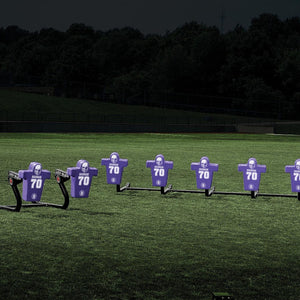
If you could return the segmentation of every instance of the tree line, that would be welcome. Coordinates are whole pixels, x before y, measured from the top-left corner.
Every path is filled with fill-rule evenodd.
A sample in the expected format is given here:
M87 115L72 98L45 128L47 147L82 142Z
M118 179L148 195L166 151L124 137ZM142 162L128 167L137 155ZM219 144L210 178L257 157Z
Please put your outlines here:
M196 109L221 111L268 113L280 118L296 118L300 100L300 17L295 17L284 20L273 14L263 14L252 19L250 26L246 29L239 25L229 32L221 33L217 27L191 22L185 24L162 35L154 34L142 34L139 30L129 27L117 28L106 31L100 31L81 23L74 23L64 32L47 27L36 32L30 32L15 26L0 28L0 85L17 85L48 86L53 87L55 93L67 96L77 96L100 99L108 98L112 101L141 104L162 104L170 106Z

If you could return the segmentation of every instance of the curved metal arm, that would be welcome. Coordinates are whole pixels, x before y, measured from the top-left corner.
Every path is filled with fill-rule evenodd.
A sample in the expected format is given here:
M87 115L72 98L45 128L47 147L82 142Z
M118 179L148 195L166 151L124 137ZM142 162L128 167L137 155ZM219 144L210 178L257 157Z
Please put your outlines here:
M55 177L58 184L63 194L64 198L64 203L61 205L52 203L38 202L33 202L30 204L26 204L22 205L22 199L19 191L17 185L23 181L18 175L18 173L11 171L8 172L8 181L14 193L16 200L16 205L0 205L0 209L3 209L11 211L19 212L22 206L23 207L39 207L44 206L65 209L69 206L69 196L66 188L64 184L64 182L70 179L69 175L64 171L57 169L55 173Z
M69 203L69 196L66 188L64 184L64 182L70 179L70 177L66 172L59 169L56 169L55 173L55 177L58 184L63 194L65 200L63 205L59 205L53 204L48 206L51 206L60 208L65 209L68 207Z
M22 182L22 180L18 175L18 173L11 171L9 171L8 174L8 182L10 186L11 186L15 196L16 200L16 205L2 205L1 204L0 209L3 209L11 211L19 212L21 208L22 204L22 199L19 192L17 185Z

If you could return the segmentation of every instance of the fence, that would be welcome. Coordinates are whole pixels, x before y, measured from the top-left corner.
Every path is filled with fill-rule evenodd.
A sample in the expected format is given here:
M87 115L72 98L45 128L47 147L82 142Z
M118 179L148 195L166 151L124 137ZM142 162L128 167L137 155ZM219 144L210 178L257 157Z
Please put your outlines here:
M171 119L152 118L154 119L150 121L148 120L141 121L136 119L123 121L110 121L100 120L96 122L92 121L90 122L56 121L0 121L0 131L5 132L236 132L236 124L198 123L191 119L185 120L187 121L175 122Z
M63 113L53 114L38 113L32 114L24 113L19 119L13 118L9 118L9 114L5 112L0 112L0 132L168 132L172 133L177 132L202 132L213 133L217 132L232 133L238 132L245 133L267 133L290 134L300 134L300 122L257 122L253 123L253 121L248 123L242 122L228 122L204 118L194 118L187 116L176 117L167 115L163 116L147 115L143 115L127 116L123 114L109 114L103 115L75 113Z
M123 99L127 105L138 105L157 106L165 108L177 108L179 112L175 115L168 114L164 109L158 114L133 114L128 115L120 112L96 112L90 113L82 112L70 113L63 111L52 113L48 113L37 111L0 111L0 132L244 132L267 133L279 133L300 134L300 122L271 122L265 123L263 118L265 112L257 110L242 109L237 103L241 104L245 100L220 97L215 97L196 95L165 93L158 93L149 97L145 93L131 97ZM290 107L281 103L274 103L268 102L257 102L257 108L269 106L269 117L276 119L282 119L277 116L286 114ZM198 111L204 113L202 117L192 117L184 111L188 110ZM120 99L113 97L105 98L94 101L113 102L120 103ZM219 117L225 113L235 115L233 118ZM205 114L205 113L220 113L218 118ZM243 120L240 118L236 115L243 115ZM257 122L259 117L261 117L262 122ZM256 121L252 118L250 118L256 116Z

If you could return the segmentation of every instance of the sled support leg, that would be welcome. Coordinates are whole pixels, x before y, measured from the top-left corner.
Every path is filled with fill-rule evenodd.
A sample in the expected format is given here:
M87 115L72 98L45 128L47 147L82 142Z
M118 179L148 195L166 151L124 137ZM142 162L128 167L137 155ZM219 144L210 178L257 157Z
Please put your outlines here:
M23 181L21 180L23 179L19 178L18 173L11 171L9 171L8 174L8 180L9 184L12 188L16 201L16 205L2 205L1 204L0 209L3 209L11 211L19 212L22 206L22 199L19 191L17 185Z

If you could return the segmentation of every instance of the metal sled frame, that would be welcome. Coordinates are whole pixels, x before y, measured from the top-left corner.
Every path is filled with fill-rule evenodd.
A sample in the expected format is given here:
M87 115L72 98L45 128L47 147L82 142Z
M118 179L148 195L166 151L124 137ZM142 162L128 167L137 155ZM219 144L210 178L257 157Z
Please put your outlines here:
M131 187L129 182L125 186L121 187L119 186L121 185L116 185L116 191L118 192L122 192L126 190L132 190L149 191L157 191L161 193L162 194L166 194L171 191L172 191L172 185L170 185L166 188L164 187L160 187L160 189L156 188L151 188L135 187Z
M195 190L177 189L173 189L171 184L166 189L165 187L161 187L161 189L150 188L130 187L130 183L127 183L124 187L120 187L120 185L116 185L117 192L122 192L126 190L137 190L156 191L160 191L162 195L163 194L167 194L169 192L190 193L206 194L204 196L209 197L213 195L213 194L226 195L250 196L253 200L259 196L275 197L296 198L300 201L300 192L296 193L299 195L283 194L259 193L258 191L250 191L250 193L244 192L229 192L215 191L215 187L213 186L212 188L203 190Z
M278 194L264 193L260 193L257 191L250 191L250 193L242 192L229 192L215 191L215 187L210 188L212 189L205 189L204 191L198 190L193 190L175 189L171 189L170 192L176 192L195 193L203 193L206 195L205 196L209 197L214 194L225 195L232 195L245 196L249 196L253 199L259 197L257 196L277 197L296 198L299 200L300 200L300 193L297 194L299 195L283 194Z
M284 194L278 194L264 193L260 193L257 191L250 191L250 193L244 192L229 192L215 191L215 187L210 188L212 189L205 189L204 191L198 190L193 190L175 189L171 189L170 192L175 192L194 193L203 193L208 197L212 196L213 194L226 195L249 196L253 199L259 197L257 196L277 197L296 198L300 201L300 193L299 191L298 195Z
M0 208L1 209L18 212L21 210L21 207L52 207L56 208L67 209L67 208L69 204L69 197L68 193L64 184L64 182L70 179L69 175L64 171L57 169L55 172L55 176L57 183L58 183L64 197L64 204L61 205L52 203L38 202L33 202L30 204L23 204L22 206L22 199L17 185L23 181L18 175L18 173L11 171L8 172L8 181L12 189L15 196L16 201L16 205L1 205Z

